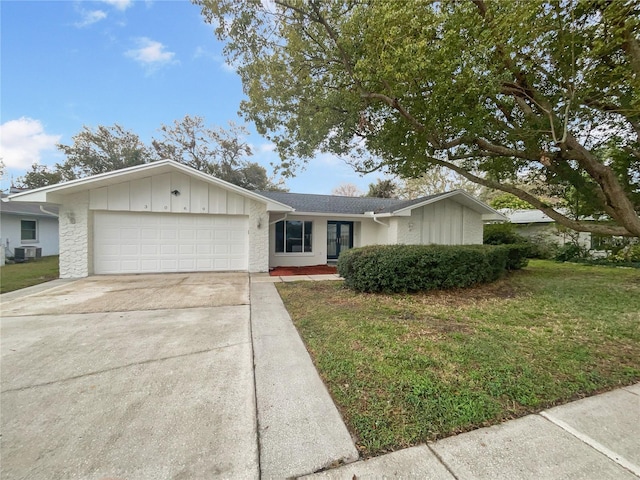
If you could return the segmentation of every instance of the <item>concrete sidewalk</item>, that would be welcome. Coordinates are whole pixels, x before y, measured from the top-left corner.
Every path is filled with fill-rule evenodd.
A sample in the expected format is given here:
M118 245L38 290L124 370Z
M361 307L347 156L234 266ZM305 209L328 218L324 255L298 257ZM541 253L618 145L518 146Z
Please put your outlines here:
M20 457L7 447L26 450L24 471L34 472L34 461L42 467L33 478L178 478L177 471L190 478L246 478L283 479L292 477L341 479L418 478L450 480L475 479L640 479L640 384L598 395L512 421L358 462L358 451L273 284L281 278L250 275L233 299L227 292L211 296L210 280L191 278L205 290L198 298L226 299L228 306L201 305L178 309L37 316L36 308L52 308L54 298L68 307L74 297L82 298L80 280L70 292L68 281L57 281L41 286L0 297L5 315L20 295L42 293L23 303L30 316L3 318L3 346L2 463L7 479L27 476L6 474ZM153 290L160 299L180 297L179 289L169 296L167 282L179 278L149 277L149 288L159 282L164 286L138 295L147 304ZM25 425L34 424L28 442L10 436L25 433ZM84 280L85 289L110 279L98 278ZM120 282L141 281L142 277L121 278Z
M263 274L252 274L251 279L252 283L281 283L286 282L309 281L319 281L342 280L344 279L337 274L325 274L303 275L276 276L272 276L267 273Z
M424 478L441 480L486 479L516 480L521 479L541 480L570 479L622 479L637 480L640 476L640 383L632 386L581 400L492 427L477 430L424 445L411 448L304 477L308 479L354 479L383 478L387 479Z
M258 434L260 454L260 471L262 479L281 479L295 477L324 469L334 465L356 461L358 457L358 452L340 415L317 371L272 282L260 283L251 283L251 317L256 393Z
M289 478L306 474L306 479L391 479L418 478L450 480L475 479L536 479L640 479L640 384L597 395L492 427L485 428L363 461L355 461L357 453L340 417L272 283L280 281L317 280L312 278L252 276L251 301L261 469L261 478Z

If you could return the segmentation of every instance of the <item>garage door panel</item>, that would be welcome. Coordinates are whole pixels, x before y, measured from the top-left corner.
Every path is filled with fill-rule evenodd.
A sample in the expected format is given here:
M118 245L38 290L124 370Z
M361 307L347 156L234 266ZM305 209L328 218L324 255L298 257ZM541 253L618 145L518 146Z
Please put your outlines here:
M94 217L94 273L125 273L236 270L247 270L248 229L246 216L116 212L106 212L96 211Z

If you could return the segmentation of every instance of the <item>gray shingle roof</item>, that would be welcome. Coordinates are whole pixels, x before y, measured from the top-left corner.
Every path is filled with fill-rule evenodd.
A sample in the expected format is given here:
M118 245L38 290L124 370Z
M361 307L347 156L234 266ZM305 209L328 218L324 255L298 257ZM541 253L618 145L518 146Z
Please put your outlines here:
M0 199L0 213L5 214L30 216L51 217L56 217L40 211L40 205L42 204L36 203L14 202L9 202ZM43 208L53 213L58 214L58 206L48 204ZM2 199L3 199L8 195L2 194Z
M383 213L391 213L442 195L442 194L433 195L413 200L405 200L367 197L353 197L326 195L289 193L268 191L260 191L255 193L292 207L298 212L313 213L352 214L361 215L366 212Z

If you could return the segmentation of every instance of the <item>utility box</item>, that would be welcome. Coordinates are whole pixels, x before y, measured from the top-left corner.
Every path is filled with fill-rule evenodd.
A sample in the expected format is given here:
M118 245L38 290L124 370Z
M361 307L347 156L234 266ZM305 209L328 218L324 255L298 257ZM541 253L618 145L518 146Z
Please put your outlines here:
M14 251L14 260L18 263L40 259L42 255L42 248L33 246L24 246L22 247L16 247Z

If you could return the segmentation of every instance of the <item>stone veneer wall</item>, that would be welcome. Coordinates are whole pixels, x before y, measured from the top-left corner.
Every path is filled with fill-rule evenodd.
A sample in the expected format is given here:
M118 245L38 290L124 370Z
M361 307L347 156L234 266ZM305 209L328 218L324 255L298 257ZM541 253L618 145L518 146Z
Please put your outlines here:
M268 272L269 266L269 215L266 210L266 205L255 201L251 200L249 204L249 253L248 266L249 272Z
M92 266L90 262L93 248L92 233L92 220L89 208L89 192L80 193L66 196L60 208L59 213L60 255L59 259L60 267L60 278L76 278L85 277L92 273Z

